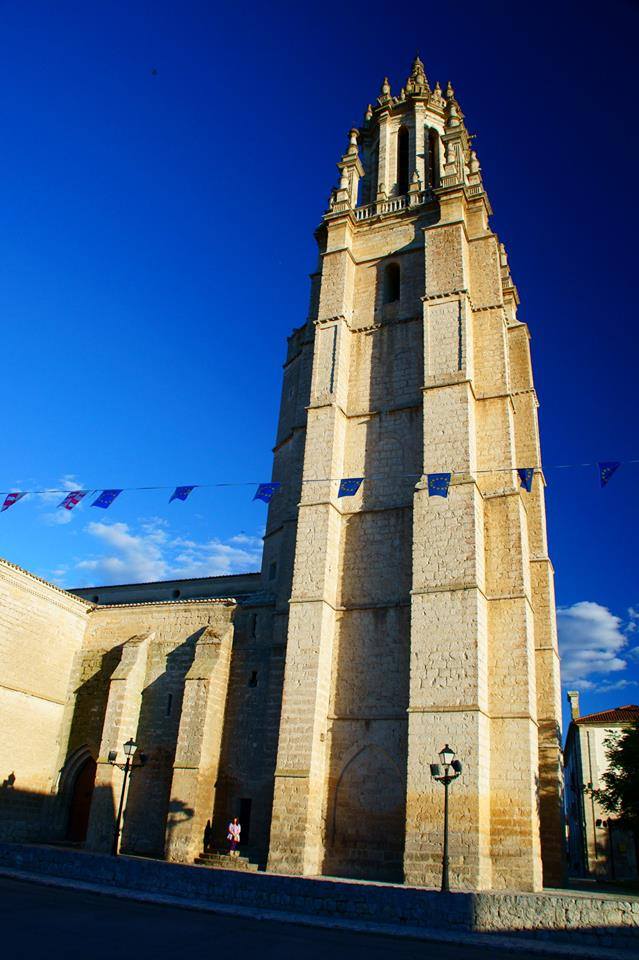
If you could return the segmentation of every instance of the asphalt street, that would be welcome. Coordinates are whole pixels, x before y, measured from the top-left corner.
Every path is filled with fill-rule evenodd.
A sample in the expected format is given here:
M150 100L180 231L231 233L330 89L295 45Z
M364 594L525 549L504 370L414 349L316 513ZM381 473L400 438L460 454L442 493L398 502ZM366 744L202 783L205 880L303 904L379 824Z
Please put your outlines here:
M482 948L314 928L270 921L241 919L181 908L142 903L98 894L0 878L0 955L8 960L32 960L36 958L75 960L152 960L199 960L203 958L226 958L230 960L326 960L406 960L411 957L426 960L513 960L533 960L533 955L519 951L515 954L496 950L492 945Z

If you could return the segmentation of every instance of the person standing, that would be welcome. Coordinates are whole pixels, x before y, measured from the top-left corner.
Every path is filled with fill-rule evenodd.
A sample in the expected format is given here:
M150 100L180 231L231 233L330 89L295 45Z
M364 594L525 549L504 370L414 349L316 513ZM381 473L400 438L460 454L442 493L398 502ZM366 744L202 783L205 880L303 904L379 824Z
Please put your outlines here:
M227 838L230 843L229 852L229 856L238 856L239 854L238 846L240 841L241 827L237 817L234 817L228 826L228 833Z

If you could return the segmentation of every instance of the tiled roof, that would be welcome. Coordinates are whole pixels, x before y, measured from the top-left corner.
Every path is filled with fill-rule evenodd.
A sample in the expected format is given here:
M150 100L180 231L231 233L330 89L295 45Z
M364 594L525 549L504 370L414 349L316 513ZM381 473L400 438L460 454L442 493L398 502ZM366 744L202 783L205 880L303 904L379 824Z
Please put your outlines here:
M224 597L222 598L197 598L169 600L136 601L113 604L104 604L98 603L91 606L90 613L107 609L119 609L127 607L156 606L171 606L209 604L233 605L237 603L236 599L231 597Z
M630 704L599 712L581 716L574 721L578 724L591 723L627 723L635 721L639 721L639 705Z

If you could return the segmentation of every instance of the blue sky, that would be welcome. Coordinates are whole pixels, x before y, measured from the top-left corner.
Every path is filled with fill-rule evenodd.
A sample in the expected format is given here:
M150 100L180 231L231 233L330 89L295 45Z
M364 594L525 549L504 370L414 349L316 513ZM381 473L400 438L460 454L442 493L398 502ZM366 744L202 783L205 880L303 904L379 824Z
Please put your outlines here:
M216 6L208 2L31 2L0 5L0 308L3 364L1 489L167 485L269 479L286 335L307 316L308 274L315 266L313 231L322 213L349 130L377 94L384 73L398 91L419 48L431 82L452 80L475 141L495 215L492 224L506 244L522 302L520 317L530 324L548 490L548 521L567 683L581 687L586 711L638 700L637 465L623 467L602 491L593 468L553 470L551 464L639 458L636 388L634 168L639 154L634 109L639 91L633 46L639 31L639 4L613 0L603 9L580 4L492 4L418 5L392 16L387 4L283 3ZM0 517L0 555L65 586L258 569L265 507L251 501L253 487L198 489L186 504L168 502L167 491L126 493L105 513L82 505L70 515L55 510L56 497L31 496Z

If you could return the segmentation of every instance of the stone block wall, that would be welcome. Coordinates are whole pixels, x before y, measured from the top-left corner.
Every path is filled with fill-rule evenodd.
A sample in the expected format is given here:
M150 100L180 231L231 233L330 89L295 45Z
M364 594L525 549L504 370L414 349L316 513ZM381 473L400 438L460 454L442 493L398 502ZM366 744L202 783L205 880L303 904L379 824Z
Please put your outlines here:
M60 770L65 714L73 662L83 642L89 604L0 559L0 836L8 839L39 838L46 827L50 799L56 787Z
M517 318L517 299L502 249L488 226L485 197L456 188L413 214L359 221L347 212L327 215L321 231L321 267L303 460L296 459L296 476L303 477L296 530L287 653L269 864L275 870L365 876L391 876L400 858L408 882L432 885L439 871L442 792L428 769L445 741L453 742L466 767L454 789L451 858L456 884L470 888L540 888L543 853L545 881L556 882L562 871L557 697L558 684L551 575L547 555L536 407L526 329ZM455 472L448 499L430 498L422 475L447 470ZM393 123L380 115L380 178L393 164ZM364 475L364 487L352 498L338 499L336 482L310 480ZM384 304L384 272L389 263L400 266L400 299ZM521 491L516 471L521 466L537 467L532 493ZM374 781L385 783L389 809L376 808ZM373 843L373 833L391 839Z
M177 845L179 858L197 855L202 846L203 825L213 816L215 789L209 773L218 769L232 643L234 602L212 600L97 607L90 612L81 670L87 671L87 663L103 663L112 650L120 655L114 670L99 673L104 705L97 756L97 772L87 842L89 849L109 850L113 836L113 815L119 804L123 777L122 769L109 761L110 751L117 751L120 764L124 761L122 744L131 737L138 743L138 754L147 755L146 765L132 770L126 803L126 817L122 832L122 849L145 855L164 856L167 832L180 823L181 845ZM198 668L202 671L202 696L193 700L189 679ZM70 745L82 739L81 721L77 715ZM196 743L202 729L210 730L208 740L201 748ZM208 646L211 652L208 661L201 651ZM183 776L188 766L192 776ZM203 779L209 789L200 789ZM75 697L83 696L79 686ZM183 762L185 753L191 760Z

